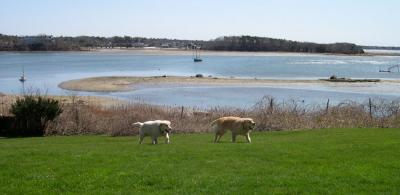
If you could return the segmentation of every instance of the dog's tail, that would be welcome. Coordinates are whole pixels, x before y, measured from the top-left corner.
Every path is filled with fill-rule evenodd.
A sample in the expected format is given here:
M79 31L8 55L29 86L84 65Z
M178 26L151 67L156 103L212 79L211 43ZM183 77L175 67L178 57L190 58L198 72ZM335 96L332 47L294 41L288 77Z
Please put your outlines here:
M139 128L143 126L144 123L138 122L131 124L135 127L139 127Z
M218 119L215 120L210 123L210 125L211 127L215 125L218 120Z

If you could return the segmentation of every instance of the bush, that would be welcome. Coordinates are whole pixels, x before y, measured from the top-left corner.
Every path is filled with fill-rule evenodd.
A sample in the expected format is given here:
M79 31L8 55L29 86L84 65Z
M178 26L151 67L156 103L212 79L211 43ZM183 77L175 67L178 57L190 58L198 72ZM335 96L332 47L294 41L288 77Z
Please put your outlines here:
M0 116L0 136L10 136L11 133L14 128L15 120L15 118L11 116Z
M11 105L10 112L15 115L15 128L12 136L44 136L44 131L49 121L53 120L62 113L61 107L58 101L56 100L45 98L41 96L25 96L24 98L18 99L15 103Z

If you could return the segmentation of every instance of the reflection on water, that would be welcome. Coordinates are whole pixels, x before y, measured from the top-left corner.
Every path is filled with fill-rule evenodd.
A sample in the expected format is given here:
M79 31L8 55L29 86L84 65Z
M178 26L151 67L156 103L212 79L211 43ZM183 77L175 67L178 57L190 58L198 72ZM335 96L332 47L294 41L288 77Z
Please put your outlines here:
M142 76L167 75L188 76L200 73L206 76L210 75L222 77L266 78L293 79L310 79L325 78L334 74L340 77L365 78L398 79L400 74L379 73L379 68L387 65L400 63L400 57L368 56L299 55L295 54L286 55L273 54L265 56L227 56L215 55L203 56L204 60L202 63L193 63L190 56L176 55L146 55L140 52L129 51L131 52L48 52L26 53L12 53L0 52L0 91L8 93L18 93L22 90L18 80L23 66L28 80L25 85L35 88L45 89L50 94L65 94L65 91L57 87L58 83L66 80L96 76ZM333 101L348 99L360 101L370 97L396 98L400 95L398 91L400 87L396 85L379 85L347 87L343 86L325 86L304 84L288 86L272 85L243 87L239 86L222 87L214 86L186 86L182 87L176 86L166 86L157 88L141 89L133 92L115 93L78 93L93 95L104 95L129 99L140 99L144 101L157 104L180 105L193 105L201 107L212 105L229 106L251 106L264 95L272 95L279 99L304 99L305 103L312 102L324 102L329 98Z

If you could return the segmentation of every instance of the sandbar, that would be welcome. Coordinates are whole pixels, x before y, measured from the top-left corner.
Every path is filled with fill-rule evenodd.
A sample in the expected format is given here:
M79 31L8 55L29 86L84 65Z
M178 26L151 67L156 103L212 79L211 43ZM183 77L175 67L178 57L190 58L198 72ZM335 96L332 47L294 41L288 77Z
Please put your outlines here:
M237 78L196 77L194 76L189 77L177 76L158 76L146 77L124 76L112 76L108 77L95 77L71 80L60 83L58 86L63 89L75 91L98 92L117 92L132 91L136 89L141 85L163 85L167 84L182 85L209 85L232 86L232 85L239 86L251 86L255 85L260 86L283 85L297 85L301 84L305 85L310 84L324 84L329 85L330 81L316 80L296 80L274 79L259 79L255 78L251 79ZM400 83L398 80L389 80L380 82L396 83Z

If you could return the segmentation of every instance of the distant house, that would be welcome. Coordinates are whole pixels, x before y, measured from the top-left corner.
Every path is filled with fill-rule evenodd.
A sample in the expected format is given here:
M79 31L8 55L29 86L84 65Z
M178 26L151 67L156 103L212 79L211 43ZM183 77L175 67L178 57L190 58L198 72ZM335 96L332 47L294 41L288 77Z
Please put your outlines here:
M161 46L161 48L169 48L172 46L168 43L162 43Z
M145 43L139 42L135 42L137 43L132 43L132 47L142 48L145 47Z
M51 41L53 40L53 36L49 35L40 35L36 36L26 36L22 37L22 40L24 44L33 44L42 42L47 41Z

